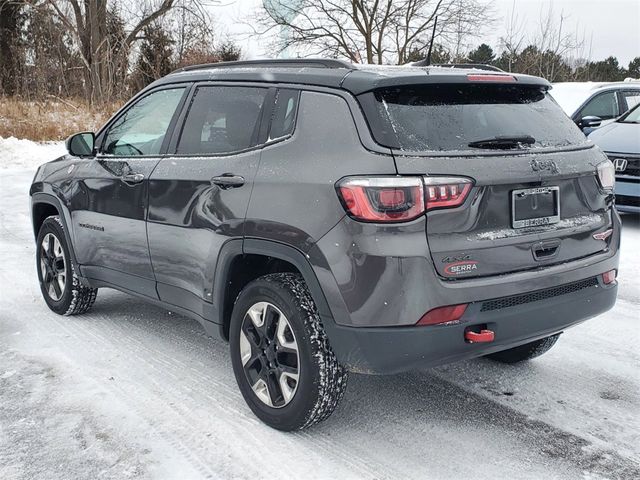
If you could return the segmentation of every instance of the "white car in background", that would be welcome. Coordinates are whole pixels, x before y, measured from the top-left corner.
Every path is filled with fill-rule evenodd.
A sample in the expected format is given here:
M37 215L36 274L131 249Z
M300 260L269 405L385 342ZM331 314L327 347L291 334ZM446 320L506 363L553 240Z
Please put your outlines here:
M623 82L563 82L553 84L551 95L572 120L587 134L595 128L609 123L636 105L640 103L640 80L628 79Z

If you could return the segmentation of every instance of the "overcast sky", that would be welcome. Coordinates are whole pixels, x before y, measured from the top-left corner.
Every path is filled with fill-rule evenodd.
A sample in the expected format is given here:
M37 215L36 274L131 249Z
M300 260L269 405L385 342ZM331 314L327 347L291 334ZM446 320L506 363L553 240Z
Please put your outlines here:
M590 54L591 60L599 60L611 56L616 56L625 68L631 59L640 55L640 0L515 0L516 12L519 19L531 33L534 29L542 10L547 11L550 1L557 16L562 12L568 16L568 23L570 28L579 32L586 39L585 56ZM264 49L265 41L253 38L247 39L247 32L251 30L241 22L246 21L260 4L261 0L220 0L220 6L211 7L212 15L220 29L220 38L227 32L234 35L248 58L269 57L274 56ZM492 3L497 19L496 25L472 43L480 44L484 42L499 50L499 37L504 34L506 20L514 4L514 0L493 0Z

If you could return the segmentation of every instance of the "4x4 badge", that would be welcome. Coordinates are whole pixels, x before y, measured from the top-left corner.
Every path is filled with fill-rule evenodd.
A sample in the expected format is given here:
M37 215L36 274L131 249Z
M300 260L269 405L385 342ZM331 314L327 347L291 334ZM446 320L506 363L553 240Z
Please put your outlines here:
M462 255L450 256L446 257L442 259L443 264L444 263L448 263L464 261L469 260L471 259L471 255L467 254L460 254Z

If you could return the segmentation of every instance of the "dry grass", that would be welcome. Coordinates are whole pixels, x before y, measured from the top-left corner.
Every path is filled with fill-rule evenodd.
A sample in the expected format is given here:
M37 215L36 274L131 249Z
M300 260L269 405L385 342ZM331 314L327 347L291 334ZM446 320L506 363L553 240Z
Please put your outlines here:
M82 100L53 98L41 101L30 101L13 97L0 97L0 137L9 137L24 138L34 141L61 140L76 132L85 131L96 131L119 108L120 104L111 104L99 106L91 106Z

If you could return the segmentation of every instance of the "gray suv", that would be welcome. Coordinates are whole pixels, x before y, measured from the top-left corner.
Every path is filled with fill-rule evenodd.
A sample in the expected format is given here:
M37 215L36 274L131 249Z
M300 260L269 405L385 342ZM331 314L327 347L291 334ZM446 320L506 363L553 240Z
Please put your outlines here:
M620 221L613 205L614 174L612 165L548 96L549 84L541 78L471 69L357 66L332 59L242 62L188 67L162 78L135 96L97 133L82 132L67 139L68 154L39 168L30 190L39 279L44 299L52 311L65 315L84 313L93 305L99 287L115 288L199 320L208 334L228 340L233 367L240 390L251 410L268 425L283 430L303 429L330 416L346 389L347 373L392 374L482 356L510 364L535 357L549 349L565 329L611 308L616 300Z

